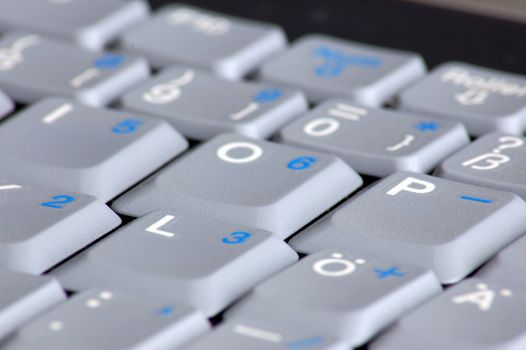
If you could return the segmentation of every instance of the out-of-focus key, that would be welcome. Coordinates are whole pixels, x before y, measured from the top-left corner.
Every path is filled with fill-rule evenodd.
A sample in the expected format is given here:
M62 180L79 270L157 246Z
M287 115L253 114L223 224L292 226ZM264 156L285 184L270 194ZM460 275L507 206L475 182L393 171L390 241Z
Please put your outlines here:
M179 215L173 212L162 211L150 214L133 222L59 268L53 272L68 290L80 290L100 286L112 287L144 294L164 300L175 300L197 308L209 315L217 314L259 282L278 272L298 259L297 254L284 242L268 232L216 222L201 218Z
M280 141L288 144L329 153L340 157L359 173L379 177L387 176L397 171L429 172L442 160L455 151L469 142L468 134L461 124L449 121L440 121L387 110L365 108L347 100L331 100L319 106L282 129L279 135Z
M526 292L506 284L494 283L479 279L468 279L448 289L441 295L403 319L399 323L370 346L370 350L391 350L395 349L414 350L424 349L429 350L456 349L469 350L516 350L526 348L526 338L524 326L526 322L526 314L523 309L526 302Z
M168 350L184 345L193 339L207 332L209 325L205 317L198 312L185 306L156 300L146 299L124 294L111 289L96 289L79 294L45 314L19 330L15 336L1 347L6 350L39 349L70 350L115 349L146 350L153 349Z
M164 72L157 77L138 87L125 95L122 99L124 109L155 115L163 118L173 125L186 136L193 139L204 140L214 137L221 133L234 132L255 138L265 138L271 135L295 116L307 110L308 106L306 99L300 91L260 84L241 82L234 82L219 78L203 71L182 67L177 67Z
M496 131L519 135L526 129L526 78L521 76L479 67L462 63L447 63L436 68L430 74L401 93L399 97L399 108L418 113L458 121L464 124L472 135L477 136Z
M4 92L0 91L0 119L4 118L7 115L14 110L14 106L15 107L13 102Z
M149 11L147 4L142 0L125 1L120 0L0 0L0 27L3 31L18 29L32 31L68 40L87 49L100 50L120 33L131 25L146 17Z
M95 240L120 224L120 218L103 203L96 201L93 197L68 191L51 189L14 181L1 180L0 185L0 264L3 268L32 273L41 273L53 266Z
M211 70L216 74L229 79L238 79L253 70L263 61L286 46L286 39L282 29L274 25L232 17L184 5L172 5L160 10L152 19L146 22L141 26L125 34L122 40L122 47L147 58L150 63L157 67L162 67L177 64L187 64Z
M287 237L361 186L363 180L341 160L333 156L263 141L251 139L233 134L225 134L214 138L180 159L120 198L113 203L113 208L120 213L137 217L155 210L170 209L183 214L197 215L235 224L267 230L283 238Z
M144 59L131 57L116 53L93 53L57 40L46 38L40 35L18 32L5 35L0 41L0 87L3 91L17 102L28 103L50 96L61 96L73 98L90 105L99 106L107 104L135 83L149 76L149 67Z
M0 177L18 179L29 182L90 194L104 201L110 200L155 170L169 160L187 148L187 141L165 122L125 112L89 107L71 100L60 98L49 98L31 106L4 123L0 127Z
M520 196L526 201L526 139L523 137L500 133L491 133L480 138L444 161L436 171L438 176L457 181L512 192Z
M384 179L349 201L333 212L292 239L291 244L298 252L313 252L324 248L339 247L367 251L399 261L421 266L434 270L441 282L445 284L458 282L501 249L524 233L526 225L526 203L514 194L460 183L415 173L401 172Z
M238 304L227 314L227 318L243 317L301 329L309 330L311 334L326 335L353 345L362 345L379 331L404 314L434 295L440 292L441 286L432 272L419 268L378 261L363 255L350 253L344 250L323 250L303 259L300 262L256 287L253 292Z
M65 295L59 283L54 279L47 276L35 276L4 270L0 272L0 339L2 339L24 323L28 321L55 304L65 299Z
M263 80L295 87L305 92L310 101L317 103L332 97L350 98L366 106L377 107L385 102L409 83L425 73L425 66L422 59L419 55L396 50L376 47L321 35L309 35L299 40L287 51L263 65L260 71L260 78Z

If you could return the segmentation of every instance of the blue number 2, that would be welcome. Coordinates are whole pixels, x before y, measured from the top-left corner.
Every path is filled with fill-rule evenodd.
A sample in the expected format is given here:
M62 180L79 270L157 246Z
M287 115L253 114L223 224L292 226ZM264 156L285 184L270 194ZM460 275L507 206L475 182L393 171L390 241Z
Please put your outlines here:
M242 244L244 243L252 237L252 234L248 232L241 231L237 231L229 234L228 237L223 238L222 241L225 244L235 245L238 244Z
M317 159L313 157L300 157L294 159L287 164L288 168L294 170L304 170L310 168L313 164L317 162Z
M138 129L143 123L143 121L142 120L134 119L126 119L121 122L113 127L112 130L115 134L119 134L123 135L128 134L135 133Z
M70 203L74 202L76 200L75 197L67 195L59 195L54 197L53 196L53 201L52 201L41 203L41 206L57 209L61 209L64 208L64 205Z

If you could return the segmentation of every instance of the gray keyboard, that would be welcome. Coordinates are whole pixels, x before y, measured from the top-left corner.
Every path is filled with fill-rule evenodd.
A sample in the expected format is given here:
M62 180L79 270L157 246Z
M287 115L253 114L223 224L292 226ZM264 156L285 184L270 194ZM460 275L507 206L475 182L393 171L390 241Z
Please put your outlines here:
M526 235L526 77L460 62L448 62L429 70L420 54L318 34L308 35L290 43L281 27L177 3L152 12L144 0L0 0L0 321L0 349L109 350L189 349L268 350L421 350L426 349L477 350L526 349Z

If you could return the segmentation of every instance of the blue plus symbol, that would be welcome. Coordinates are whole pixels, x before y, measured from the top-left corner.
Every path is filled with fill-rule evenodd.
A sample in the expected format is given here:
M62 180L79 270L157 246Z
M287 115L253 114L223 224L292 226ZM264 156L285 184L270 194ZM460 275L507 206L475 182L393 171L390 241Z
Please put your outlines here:
M384 279L390 277L404 277L406 273L400 272L396 266L390 268L385 270L383 269L375 269L374 272L376 272L379 279Z
M430 122L422 122L416 125L417 130L424 132L434 132L438 131L441 127L441 126L438 122L432 121L428 121Z
M260 91L255 97L254 95L253 101L261 103L272 102L280 98L283 94L281 90L276 88L271 88Z
M107 54L103 56L98 58L95 62L95 67L99 69L115 69L119 67L125 60L124 56L117 54Z

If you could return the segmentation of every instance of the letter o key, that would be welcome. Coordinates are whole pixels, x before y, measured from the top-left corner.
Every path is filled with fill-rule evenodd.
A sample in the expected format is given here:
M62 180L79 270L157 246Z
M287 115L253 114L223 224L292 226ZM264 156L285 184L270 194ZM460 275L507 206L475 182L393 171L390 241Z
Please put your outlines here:
M247 142L234 142L223 145L217 151L217 156L222 160L230 163L234 163L238 164L243 163L248 163L256 160L262 156L263 152L262 148L255 144ZM227 154L234 149L246 149L251 151L249 155L241 157L234 157Z

